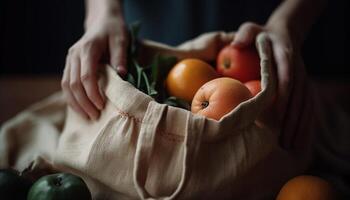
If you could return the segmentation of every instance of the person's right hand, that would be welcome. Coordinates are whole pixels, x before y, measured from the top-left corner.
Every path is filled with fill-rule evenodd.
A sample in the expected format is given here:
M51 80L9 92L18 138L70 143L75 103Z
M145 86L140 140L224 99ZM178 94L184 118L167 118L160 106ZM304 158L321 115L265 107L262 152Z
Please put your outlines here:
M65 67L61 84L65 98L69 106L86 119L91 119L96 120L99 116L99 111L103 109L104 105L104 100L98 86L98 68L103 66L101 62L103 59L107 58L110 65L117 71L119 75L124 76L127 72L126 64L127 32L124 20L122 16L111 15L107 15L96 19L90 24L88 26L85 33L69 50L66 59Z
M302 111L304 111L305 98L307 90L307 78L305 68L302 60L300 51L302 44L302 40L298 36L297 31L292 29L284 19L276 18L279 20L269 21L264 27L254 23L246 23L241 26L236 34L232 44L236 47L243 48L254 44L256 36L261 32L266 33L271 43L273 57L274 61L277 80L277 93L273 105L268 110L270 121L273 127L277 126L281 134L280 140L283 147L288 148L292 147L293 138L296 132L296 128L301 124L300 120Z

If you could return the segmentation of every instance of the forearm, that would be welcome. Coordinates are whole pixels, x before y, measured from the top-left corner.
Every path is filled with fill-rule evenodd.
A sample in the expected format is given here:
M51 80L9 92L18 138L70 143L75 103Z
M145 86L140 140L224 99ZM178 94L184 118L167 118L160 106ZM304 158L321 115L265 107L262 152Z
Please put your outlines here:
M327 0L285 0L281 4L272 14L269 19L267 23L268 26L272 26L282 24L295 34L296 40L302 43L306 35L323 10L326 5Z
M85 6L86 11L85 22L85 28L89 26L91 24L97 19L101 17L110 16L121 16L122 18L122 0L86 0Z

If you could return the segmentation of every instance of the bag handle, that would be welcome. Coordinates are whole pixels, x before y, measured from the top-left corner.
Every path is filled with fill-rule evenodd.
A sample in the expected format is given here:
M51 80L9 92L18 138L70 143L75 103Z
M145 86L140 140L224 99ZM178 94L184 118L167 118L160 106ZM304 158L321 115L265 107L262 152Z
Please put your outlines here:
M200 142L201 136L203 132L204 126L204 121L197 118L190 117L190 115L187 115L185 128L186 134L183 143L184 150L182 171L181 174L181 178L177 187L170 196L162 197L154 197L145 189L145 185L150 164L151 156L152 154L156 136L157 128L161 120L164 116L167 106L163 104L159 104L154 102L150 102L150 104L145 115L144 120L146 121L152 119L153 123L144 123L140 131L140 134L138 138L134 162L134 170L133 172L134 182L137 191L139 195L142 199L165 199L169 200L177 197L184 187L191 172L192 167L191 166L195 159L192 159L198 151L199 147L198 143ZM197 119L198 123L193 121Z

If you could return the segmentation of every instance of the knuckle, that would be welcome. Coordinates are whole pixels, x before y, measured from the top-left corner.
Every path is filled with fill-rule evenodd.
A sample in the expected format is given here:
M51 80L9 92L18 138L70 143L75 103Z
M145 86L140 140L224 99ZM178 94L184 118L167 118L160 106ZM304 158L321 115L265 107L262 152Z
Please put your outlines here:
M69 89L70 87L70 85L68 81L64 79L61 81L61 85L62 89Z
M82 49L84 53L88 53L92 51L91 50L95 47L95 42L92 40L86 40L88 41L84 41L82 44Z
M85 84L91 82L93 78L92 74L88 73L83 74L81 76L81 80L83 84Z
M74 81L71 81L69 85L70 89L74 90L78 90L80 86L80 82L76 80L72 80Z
M254 23L249 21L247 22L246 22L242 24L242 28L246 28L249 29L254 27L258 25Z
M77 47L73 46L69 48L68 51L68 55L72 55L76 50L76 48Z
M70 59L70 54L67 54L65 61L65 65L64 72L66 71L68 66L69 66L69 64L71 57Z

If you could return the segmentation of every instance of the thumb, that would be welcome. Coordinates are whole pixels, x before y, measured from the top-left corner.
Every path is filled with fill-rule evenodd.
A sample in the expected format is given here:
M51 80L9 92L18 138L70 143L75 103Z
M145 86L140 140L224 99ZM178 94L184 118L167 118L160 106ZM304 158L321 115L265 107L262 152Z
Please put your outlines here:
M255 43L255 39L258 33L262 31L262 29L259 25L249 22L247 22L240 26L240 27L238 31L235 35L233 42L231 44L235 47L241 48L245 47L250 46Z
M120 36L114 36L109 39L109 45L110 59L110 63L115 70L116 70L118 74L122 77L126 76L127 72L127 47L128 43L126 37Z

